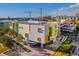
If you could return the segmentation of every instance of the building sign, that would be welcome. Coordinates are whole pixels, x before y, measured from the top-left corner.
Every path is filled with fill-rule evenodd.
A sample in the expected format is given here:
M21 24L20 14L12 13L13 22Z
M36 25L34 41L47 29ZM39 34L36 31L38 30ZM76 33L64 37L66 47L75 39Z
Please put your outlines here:
M43 30L40 28L38 28L38 32L41 33L43 33Z

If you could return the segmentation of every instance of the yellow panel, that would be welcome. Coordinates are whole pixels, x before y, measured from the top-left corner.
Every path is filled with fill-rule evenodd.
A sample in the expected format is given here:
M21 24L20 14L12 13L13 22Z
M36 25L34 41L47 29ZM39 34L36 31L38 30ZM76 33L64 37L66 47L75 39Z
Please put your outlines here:
M25 34L26 33L29 33L29 27L30 26L26 25L23 30Z
M25 33L28 33L29 35L29 25L26 25L23 29L23 35L25 38Z

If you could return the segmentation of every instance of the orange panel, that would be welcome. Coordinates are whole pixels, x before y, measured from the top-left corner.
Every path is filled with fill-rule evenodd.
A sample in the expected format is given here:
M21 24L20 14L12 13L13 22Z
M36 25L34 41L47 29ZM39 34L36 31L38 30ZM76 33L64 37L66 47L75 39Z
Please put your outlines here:
M46 34L45 39L45 43L48 43L48 36Z

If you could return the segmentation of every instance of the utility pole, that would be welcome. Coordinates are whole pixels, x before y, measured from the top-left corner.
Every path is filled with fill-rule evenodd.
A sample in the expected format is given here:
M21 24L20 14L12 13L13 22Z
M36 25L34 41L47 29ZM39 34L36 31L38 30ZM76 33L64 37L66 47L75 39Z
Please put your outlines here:
M43 21L42 14L42 8L40 8L40 16Z
M78 55L78 45L76 46L77 52L77 57Z
M30 20L31 18L31 14L32 12L30 10L29 12L25 12L23 13L28 13L29 15Z

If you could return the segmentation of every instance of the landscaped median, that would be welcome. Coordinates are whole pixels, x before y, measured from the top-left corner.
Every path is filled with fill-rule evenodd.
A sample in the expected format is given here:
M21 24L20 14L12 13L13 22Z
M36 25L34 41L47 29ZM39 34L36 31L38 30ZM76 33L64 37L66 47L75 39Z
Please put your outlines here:
M4 36L0 36L0 44L1 42L0 47L0 53L1 53L8 49L12 49L10 48L12 47L14 43L21 47L22 48L27 52L28 52L32 51L25 46L19 42L15 40L11 40L13 39L5 35Z
M65 53L60 51L58 51L54 53L53 56L69 56L69 53Z
M18 41L13 39L14 40L10 39L7 39L9 40L13 43L15 43L22 48L27 52L31 52L31 50L24 45L19 42Z
M73 45L68 45L73 41L71 40L67 40L69 39L65 40L64 42L57 50L53 55L54 56L70 56L71 54L71 50L73 49Z
M14 40L12 41L14 42L21 47L27 52L31 52L31 50L29 49L24 45Z

